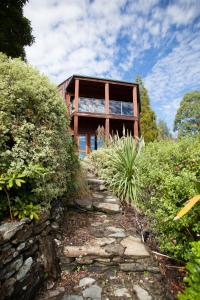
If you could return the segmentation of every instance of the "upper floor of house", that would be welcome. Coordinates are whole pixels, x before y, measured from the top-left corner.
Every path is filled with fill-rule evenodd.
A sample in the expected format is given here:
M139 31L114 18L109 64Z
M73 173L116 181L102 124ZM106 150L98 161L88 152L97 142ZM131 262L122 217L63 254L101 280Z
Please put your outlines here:
M131 120L138 119L140 111L140 106L139 89L138 84L122 81L101 78L89 77L78 75L73 75L59 85L58 88L60 92L63 96L66 102L67 108L71 116L76 115L83 116L85 115L97 117L124 119Z

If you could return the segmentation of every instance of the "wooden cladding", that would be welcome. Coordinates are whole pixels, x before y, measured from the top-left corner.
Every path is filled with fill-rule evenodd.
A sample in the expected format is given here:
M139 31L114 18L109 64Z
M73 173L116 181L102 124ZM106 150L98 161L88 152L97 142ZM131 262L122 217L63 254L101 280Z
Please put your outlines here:
M105 128L105 138L108 139L112 129L114 120L116 120L116 127L120 125L120 130L123 122L128 122L127 125L132 131L135 138L138 138L139 134L139 113L138 85L104 80L98 80L87 78L78 77L74 77L70 86L69 84L69 91L67 88L65 99L68 111L70 113L70 99L70 95L74 95L74 100L72 97L73 111L71 115L72 119L72 125L74 134L74 138L78 146L78 137L82 129L83 123L78 119L85 118L84 122L87 122L88 130L92 126L91 121L96 119L95 124L98 123ZM86 134L87 138L86 149L87 154L90 150L89 138ZM97 98L102 95L103 97Z
M105 86L105 114L109 114L109 83L106 83Z
M74 104L74 108L75 112L78 112L78 108L79 96L79 79L75 79L75 93Z

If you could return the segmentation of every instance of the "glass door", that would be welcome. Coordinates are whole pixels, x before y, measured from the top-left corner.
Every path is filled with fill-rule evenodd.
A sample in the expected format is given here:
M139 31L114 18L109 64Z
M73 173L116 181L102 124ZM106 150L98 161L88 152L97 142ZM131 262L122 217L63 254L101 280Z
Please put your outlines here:
M84 158L87 152L87 138L86 134L83 134L79 135L79 158L82 159Z
M87 133L85 134L80 134L78 139L79 149L79 158L82 159L86 156L86 154L90 153L91 151L96 150L102 146L104 142L103 143L103 139L99 138L94 134Z
M95 135L90 135L90 151L99 149L104 143L103 139L99 137L98 137Z
M96 136L91 134L90 137L90 151L95 150L96 150Z

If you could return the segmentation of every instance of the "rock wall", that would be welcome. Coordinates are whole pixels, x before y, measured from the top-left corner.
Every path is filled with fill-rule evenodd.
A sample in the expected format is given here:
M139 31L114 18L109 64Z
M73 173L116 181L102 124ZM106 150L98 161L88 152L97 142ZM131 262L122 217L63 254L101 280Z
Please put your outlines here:
M30 219L26 218L20 221L15 221L8 223L4 223L0 225L0 300L31 300L36 298L38 291L43 285L46 279L50 278L54 280L58 278L60 273L58 257L57 256L57 244L59 244L59 229L62 219L64 210L61 203L53 203L51 209L45 212L38 221L31 221Z

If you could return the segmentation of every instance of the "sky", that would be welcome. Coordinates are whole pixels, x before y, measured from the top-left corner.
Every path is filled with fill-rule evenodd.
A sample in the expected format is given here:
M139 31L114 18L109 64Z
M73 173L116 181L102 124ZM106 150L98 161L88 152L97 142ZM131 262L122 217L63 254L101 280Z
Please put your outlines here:
M200 0L103 0L30 0L24 9L24 14L31 22L35 43L30 47L26 47L26 54L28 62L37 67L55 83L58 84L73 74L77 74L109 78L133 82L137 74L141 76L148 91L152 108L156 113L157 119L165 120L172 131L175 114L185 93L194 90L200 90Z

